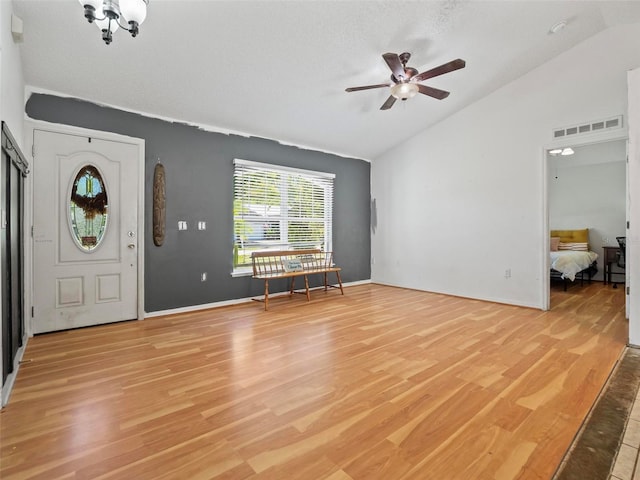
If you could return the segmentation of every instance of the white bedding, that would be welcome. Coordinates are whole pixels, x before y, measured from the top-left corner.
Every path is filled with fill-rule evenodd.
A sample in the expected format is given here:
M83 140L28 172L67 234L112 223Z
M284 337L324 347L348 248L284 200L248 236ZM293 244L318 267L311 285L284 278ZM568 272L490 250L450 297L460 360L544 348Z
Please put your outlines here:
M599 257L595 252L587 251L555 251L550 253L551 259L551 268L562 273L561 278L567 278L573 281L577 273L585 269L594 261Z

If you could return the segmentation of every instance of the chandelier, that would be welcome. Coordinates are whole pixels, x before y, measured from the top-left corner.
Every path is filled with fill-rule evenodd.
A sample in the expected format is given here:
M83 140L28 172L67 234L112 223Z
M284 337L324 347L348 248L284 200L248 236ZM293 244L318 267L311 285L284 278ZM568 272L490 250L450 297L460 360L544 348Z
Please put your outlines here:
M133 38L139 34L139 27L146 18L148 0L79 0L84 8L84 15L89 23L95 23L102 32L102 38L107 45L111 44L113 34L120 28L130 32Z

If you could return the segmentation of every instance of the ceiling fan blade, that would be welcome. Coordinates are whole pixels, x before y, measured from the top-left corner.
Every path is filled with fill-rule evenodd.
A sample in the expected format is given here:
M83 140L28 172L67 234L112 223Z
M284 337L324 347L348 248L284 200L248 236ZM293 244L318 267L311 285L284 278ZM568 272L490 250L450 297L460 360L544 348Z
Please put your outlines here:
M463 59L457 59L439 66L427 71L421 73L413 77L412 80L417 81L421 81L454 71L465 67L466 63Z
M399 80L405 77L405 71L404 67L401 62L398 55L394 53L383 53L383 58L391 70L395 78Z
M389 83L385 83L383 84L370 85L366 86L354 87L346 88L346 92L350 92L376 88L389 87L390 85Z
M425 95L441 100L449 96L450 92L423 85L419 84L418 85L419 92Z
M381 107L380 110L386 110L391 108L394 104L396 100L397 99L393 96L389 96L389 97Z

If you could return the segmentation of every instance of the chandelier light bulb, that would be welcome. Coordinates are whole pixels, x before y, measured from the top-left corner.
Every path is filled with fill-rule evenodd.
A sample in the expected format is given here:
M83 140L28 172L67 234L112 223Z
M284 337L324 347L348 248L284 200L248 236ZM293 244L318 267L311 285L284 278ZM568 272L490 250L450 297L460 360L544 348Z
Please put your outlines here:
M103 14L102 10L102 6L103 2L100 0L79 0L79 2L83 7L90 6L96 11L96 16L101 18Z
M94 23L96 24L101 31L109 30L110 28L111 33L115 33L118 29L119 27L118 22L107 17L106 18L100 19L96 19Z
M146 18L147 10L147 4L142 0L120 0L119 4L121 13L128 23L135 22L139 25L143 23Z

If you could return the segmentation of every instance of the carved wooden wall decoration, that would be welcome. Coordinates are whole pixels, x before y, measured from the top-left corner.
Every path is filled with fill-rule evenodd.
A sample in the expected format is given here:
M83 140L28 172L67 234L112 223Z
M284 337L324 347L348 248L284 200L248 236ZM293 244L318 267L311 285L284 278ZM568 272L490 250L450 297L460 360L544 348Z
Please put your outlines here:
M156 246L161 246L164 241L166 226L166 213L165 202L166 198L165 185L165 170L163 164L157 163L154 170L153 191L153 241Z

